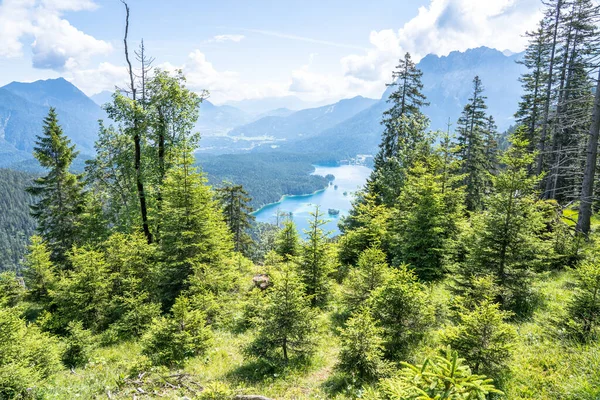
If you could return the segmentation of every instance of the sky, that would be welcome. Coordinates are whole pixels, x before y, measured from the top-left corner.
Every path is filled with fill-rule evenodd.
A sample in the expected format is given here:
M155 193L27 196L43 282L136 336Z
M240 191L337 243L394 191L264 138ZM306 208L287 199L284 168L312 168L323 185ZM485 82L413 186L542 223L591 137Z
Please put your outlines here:
M306 101L320 102L356 96L380 97L399 58L408 51L417 60L430 53L442 56L452 51L484 46L515 52L521 52L526 45L525 32L534 28L541 16L541 0L217 0L128 0L131 11L129 46L135 49L143 39L148 54L155 58L154 66L169 70L182 69L192 91L210 90L210 100L218 104L236 100L286 96L296 96ZM0 0L0 86L15 81L31 82L40 79L64 77L89 95L123 86L127 75L123 50L125 8L119 0Z

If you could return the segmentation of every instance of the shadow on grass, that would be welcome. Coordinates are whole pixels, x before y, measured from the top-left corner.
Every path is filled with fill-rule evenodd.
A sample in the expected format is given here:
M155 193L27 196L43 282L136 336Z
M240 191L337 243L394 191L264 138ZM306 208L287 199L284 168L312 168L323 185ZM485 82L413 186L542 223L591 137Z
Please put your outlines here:
M262 383L284 379L290 375L306 369L309 365L308 360L301 358L295 358L286 363L282 361L270 361L259 359L250 360L227 374L227 378L232 380L239 381L249 384L255 384Z
M361 382L345 374L338 372L329 377L326 381L321 384L322 390L330 397L335 397L342 394L344 398L355 398L359 397L363 390L365 382Z

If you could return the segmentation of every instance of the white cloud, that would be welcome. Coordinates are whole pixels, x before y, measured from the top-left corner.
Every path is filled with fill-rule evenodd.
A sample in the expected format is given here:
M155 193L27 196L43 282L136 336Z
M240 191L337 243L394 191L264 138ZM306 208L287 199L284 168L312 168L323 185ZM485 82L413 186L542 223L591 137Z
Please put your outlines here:
M86 69L76 68L70 69L66 72L65 77L84 92L89 95L95 94L105 90L114 91L115 87L126 88L128 83L128 74L125 65L120 66L112 64L108 62L103 62L96 68L90 68Z
M33 56L33 67L47 69L62 70L68 67L72 68L86 63L91 56L98 54L107 54L112 50L112 46L108 43L88 35L71 25L66 19L62 18L62 12L71 11L94 10L97 6L92 0L4 0L0 6L0 57L18 57L23 55L23 42L32 38L31 48Z
M432 0L428 7L420 7L418 15L396 31L392 30L372 31L370 37L370 41L373 47L364 54L346 56L341 60L343 73L347 76L351 76L366 81L387 81L396 62L403 53L410 52L416 61L428 54L446 55L453 50L461 51L481 46L486 46L502 50L507 49L517 52L523 50L526 44L523 34L534 27L541 16L539 0Z
M224 34L222 35L217 35L210 39L210 42L215 42L220 43L230 41L234 42L238 42L242 41L245 37L244 35L236 34Z

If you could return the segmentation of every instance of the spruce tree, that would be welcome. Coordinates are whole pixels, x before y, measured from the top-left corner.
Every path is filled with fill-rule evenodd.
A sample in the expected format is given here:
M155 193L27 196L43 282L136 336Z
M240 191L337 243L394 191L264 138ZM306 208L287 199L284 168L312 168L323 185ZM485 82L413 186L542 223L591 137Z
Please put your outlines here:
M530 145L530 151L534 151L536 146L538 145L543 116L544 96L544 86L548 79L548 67L550 47L548 42L549 38L545 24L545 20L541 20L538 27L535 31L525 33L529 40L529 42L522 60L517 62L521 64L528 70L519 79L522 85L523 93L519 104L519 108L515 115L516 120L518 124L526 126L527 131L524 138L527 139Z
M387 280L392 271L387 263L386 256L378 247L369 248L362 252L355 267L351 269L344 283L344 303L348 311L352 312L364 305L366 301L370 298L374 290L382 286Z
M493 380L483 375L475 375L462 358L458 358L458 352L448 348L441 355L429 358L419 365L415 365L404 362L401 363L403 367L398 376L382 380L379 385L381 391L385 399L441 399L454 400L485 399L495 395L503 395L503 392L494 387Z
M576 269L576 287L574 294L567 307L568 317L564 325L569 335L576 340L584 342L589 342L597 339L600 335L600 263L594 259L590 259L582 262Z
M330 283L330 275L333 269L333 266L328 253L327 233L321 229L327 222L321 218L324 214L320 212L318 205L315 210L310 212L309 229L305 230L306 238L301 247L299 265L300 276L306 289L306 293L310 299L312 306L322 305L326 302L328 295Z
M485 300L472 311L465 311L459 315L459 324L455 327L447 328L442 335L442 342L459 352L464 358L475 374L482 374L497 376L501 374L505 369L517 336L516 329L504 321L511 315L499 309L499 305L489 300Z
M483 200L488 189L489 184L488 161L486 157L486 149L485 136L488 129L489 121L486 115L487 106L485 102L486 97L483 94L483 86L481 81L477 75L473 81L473 93L465 107L458 121L458 144L460 149L458 153L459 160L461 161L461 173L464 174L464 182L466 194L466 206L469 211L481 210L483 207Z
M373 292L372 299L373 316L383 329L384 345L386 358L392 360L402 360L418 345L424 336L431 321L431 314L427 305L428 301L424 286L418 282L416 275L404 265L394 270L384 284Z
M449 252L449 246L456 233L456 225L461 217L460 203L445 199L454 196L460 197L460 193L449 188L442 194L442 185L438 176L431 172L421 163L417 163L409 172L406 184L398 199L398 203L393 212L389 229L393 235L391 241L390 250L396 265L405 263L410 265L421 279L430 280L441 278L445 271L444 259Z
M535 189L539 181L538 177L529 175L528 169L536 155L528 152L529 143L521 137L526 136L526 127L519 127L511 140L511 146L502 158L502 163L506 165L506 169L493 178L494 192L488 199L488 209L472 218L472 234L470 254L459 270L460 279L465 283L474 276L490 274L494 276L502 291L500 297L502 304L518 313L527 312L531 302L531 279L534 271L546 257L550 256L551 250L550 244L543 237L546 226L541 204Z
M181 292L189 287L189 279L196 269L202 269L204 265L221 265L231 253L232 241L218 204L211 190L206 184L206 179L192 166L193 156L189 147L182 149L177 158L176 165L168 171L163 191L164 198L162 223L164 228L161 239L160 248L163 256L162 269L161 290L163 297L163 307L170 307Z
M248 255L252 244L252 239L248 232L255 218L251 213L253 210L249 204L252 200L249 196L248 192L240 185L229 184L215 190L222 206L226 222L233 236L234 246L235 251Z
M50 291L54 289L57 279L55 270L50 258L50 252L47 248L46 244L42 241L41 237L35 235L31 237L31 243L28 248L28 254L26 254L23 264L23 275L28 291L28 296L32 301L44 304L48 303L50 299Z
M350 215L339 224L343 234L339 239L339 258L342 264L347 266L356 264L362 252L371 247L378 247L385 251L388 247L387 242L389 222L391 215L391 209L381 204L377 204L377 197L369 193L361 193L359 198L353 204L353 208Z
M294 266L290 264L284 264L281 268L273 277L273 285L267 294L266 305L259 323L257 336L254 340L246 349L246 354L272 361L282 361L287 364L293 358L304 360L314 352L315 316L309 305L309 300L304 296L305 289L303 283L294 271Z
M67 253L78 240L80 228L80 220L83 208L83 202L82 185L79 176L72 174L69 169L77 154L74 146L70 145L70 141L64 134L59 124L55 108L51 108L44 121L43 134L37 137L36 145L34 149L34 157L39 161L40 165L48 171L47 175L34 180L34 185L28 188L28 192L37 197L37 202L31 206L31 213L38 223L37 231L46 243L51 252L51 260L61 267L66 267Z
M415 150L424 139L424 133L427 121L420 109L428 105L422 92L423 86L421 81L422 73L412 60L410 54L406 53L393 73L394 82L387 86L396 88L387 99L391 106L383 115L382 123L385 128L383 133L379 151L375 158L375 166L366 186L367 192L375 196L379 204L391 205L395 201L403 182L403 174L406 168L410 167L411 160L415 155Z
M384 371L386 365L383 359L383 330L372 317L368 308L363 307L347 321L343 329L340 334L341 338L341 348L338 362L336 369L348 375L353 377L360 382L370 382L379 378Z
M286 261L292 260L300 254L300 238L295 224L291 219L287 219L278 233L275 242L275 252L282 257Z

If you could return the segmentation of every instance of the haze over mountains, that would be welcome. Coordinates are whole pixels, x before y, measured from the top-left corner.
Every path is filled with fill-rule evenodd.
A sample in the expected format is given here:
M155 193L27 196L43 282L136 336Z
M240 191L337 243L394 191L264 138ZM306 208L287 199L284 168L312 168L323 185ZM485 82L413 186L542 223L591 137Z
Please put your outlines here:
M376 152L382 130L380 123L382 113L388 108L386 100L391 88L387 89L381 99L370 99L359 96L323 106L306 108L308 104L293 96L233 102L218 106L207 100L202 103L197 127L203 137L201 147L204 152L217 154L248 151L331 152L340 158L361 154L372 154ZM100 105L110 100L111 92L102 92L90 98L66 80L61 78L30 83L12 83L0 88L0 167L30 158L36 135L41 132L42 122L50 106L55 107L64 130L82 154L93 155L93 145L97 136L98 120L107 118ZM423 110L431 118L431 129L446 129L448 119L454 125L472 91L470 83L474 75L479 75L484 85L490 114L495 117L500 132L509 127L521 93L519 78L524 68L516 62L522 54L506 55L497 50L482 47L464 52L453 52L446 56L427 55L417 65L423 72L424 91L431 105Z

